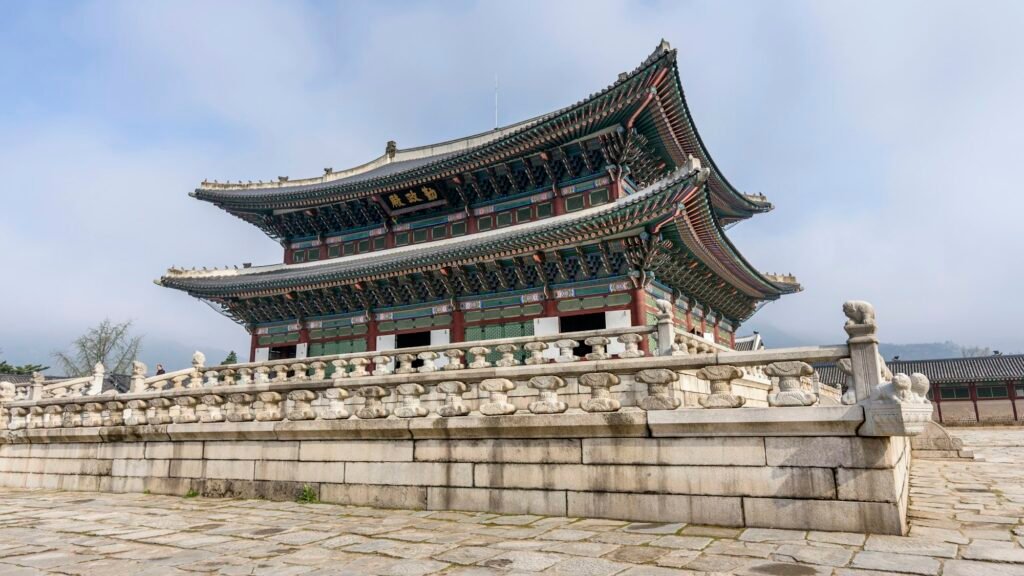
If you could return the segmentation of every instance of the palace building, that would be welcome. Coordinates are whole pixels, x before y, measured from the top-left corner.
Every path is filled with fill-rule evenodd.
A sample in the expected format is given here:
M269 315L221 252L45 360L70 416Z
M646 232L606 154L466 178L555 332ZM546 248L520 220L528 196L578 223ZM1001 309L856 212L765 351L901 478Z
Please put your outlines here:
M326 169L320 177L249 183L203 182L192 195L256 226L283 245L283 264L212 270L170 269L157 283L212 303L251 332L251 361L414 347L454 342L654 324L658 299L673 301L678 327L721 345L734 348L736 329L764 303L801 289L793 276L758 273L727 238L724 227L773 208L763 195L745 194L733 187L713 162L696 129L679 80L675 51L664 42L633 71L621 74L612 85L571 106L506 127L452 141L402 150L390 141L381 157L348 170Z

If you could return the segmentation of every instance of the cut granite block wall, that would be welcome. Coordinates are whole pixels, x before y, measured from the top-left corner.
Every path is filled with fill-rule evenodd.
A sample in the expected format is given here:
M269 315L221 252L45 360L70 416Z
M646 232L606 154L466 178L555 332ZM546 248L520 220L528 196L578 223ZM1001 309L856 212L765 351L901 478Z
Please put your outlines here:
M324 502L404 509L461 510L737 526L849 531L894 534L905 533L910 452L907 438L867 438L855 436L859 406L834 408L800 408L800 422L785 422L783 408L723 410L716 434L705 431L715 411L673 411L674 423L648 424L649 413L526 415L440 419L178 424L155 426L23 430L7 436L0 446L0 486L183 495L192 490L206 496L294 499L304 486L312 486Z

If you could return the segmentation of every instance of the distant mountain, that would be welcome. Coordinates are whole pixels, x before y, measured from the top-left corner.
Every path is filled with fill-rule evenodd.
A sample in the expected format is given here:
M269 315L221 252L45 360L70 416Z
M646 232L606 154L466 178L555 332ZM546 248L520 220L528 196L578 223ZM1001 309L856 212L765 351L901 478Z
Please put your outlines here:
M923 360L953 358L960 358L963 354L961 345L948 341L939 343L925 343L901 344L881 343L879 347L883 358L888 361L897 356L902 360Z

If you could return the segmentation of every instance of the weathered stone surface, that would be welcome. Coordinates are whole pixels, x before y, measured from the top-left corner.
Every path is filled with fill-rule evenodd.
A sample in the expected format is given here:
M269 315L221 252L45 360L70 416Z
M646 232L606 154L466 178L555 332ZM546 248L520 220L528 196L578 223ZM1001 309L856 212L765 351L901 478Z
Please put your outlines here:
M738 437L734 438L603 438L583 439L583 464L637 464L763 466L765 462L764 438Z
M149 442L145 444L145 458L150 459L194 459L199 460L204 457L203 451L204 447L202 442Z
M265 480L295 482L327 482L340 483L344 482L346 464L342 462L304 462L282 461L256 461L254 476L256 480Z
M666 410L647 412L647 418L652 437L703 436L708 437L719 436L856 436L858 428L863 421L863 409L859 406L814 406L810 407L750 408L732 410Z
M299 444L298 459L305 461L339 461L350 462L355 461L372 462L383 461L406 462L413 461L413 443L408 441L340 440L327 440L325 441L303 441Z
M899 443L885 438L854 438L832 437L802 438L773 437L764 439L768 465L777 466L795 466L861 468L891 468L895 466L901 455Z
M473 465L462 463L440 463L424 462L402 463L373 463L353 462L346 465L345 479L347 483L397 485L442 486L473 486Z
M574 517L589 517L637 520L652 522L678 522L708 524L723 526L741 526L743 522L743 515L740 498L730 497L637 494L568 492L568 515Z
M941 564L936 559L928 557L869 551L864 551L856 554L851 565L854 567L885 571L925 575L930 576L939 574Z
M255 473L255 462L248 460L208 460L206 464L205 474L207 478L214 479L222 479L253 480Z
M386 508L394 508L414 510L424 510L427 506L427 489L419 486L393 486L350 484L320 484L320 501L340 504Z
M271 442L259 441L205 441L204 452L205 458L215 460L296 460L298 456L298 442L280 441Z
M506 490L498 489L430 487L427 491L427 508L431 510L458 510L507 514L532 514L548 516L567 516L565 491Z
M647 466L577 465L550 466L527 464L510 465L492 464L477 464L474 471L475 485L493 487L590 491L627 492L666 492L671 493L746 496L753 495L762 496L798 495L804 498L835 498L835 490L831 470L807 468L731 467L717 466Z
M845 500L888 502L897 502L902 490L902 476L899 470L891 469L859 469L837 468L836 473L836 479L839 498Z
M903 531L898 508L893 504L884 503L816 500L799 500L776 498L745 498L743 504L747 526L777 528L804 528L818 530L848 532L865 532L885 534L899 534Z
M417 440L415 448L415 460L420 461L500 463L581 463L581 448L580 441L575 439L482 439L480 440Z

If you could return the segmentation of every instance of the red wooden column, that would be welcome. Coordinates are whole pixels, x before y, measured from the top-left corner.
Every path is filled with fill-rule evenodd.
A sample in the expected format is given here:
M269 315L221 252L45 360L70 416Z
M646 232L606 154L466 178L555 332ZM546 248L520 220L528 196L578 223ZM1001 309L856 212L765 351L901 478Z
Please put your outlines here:
M376 351L376 339L378 335L377 324L374 313L370 310L367 310L367 331L366 335L367 341L367 351L370 352Z
M452 313L452 321L450 333L450 342L465 342L465 329L464 314L462 310L458 308L457 302Z
M631 325L637 327L646 325L645 308L646 296L646 292L643 287L635 288L631 291L632 299L630 308L631 316ZM650 350L648 338L644 337L640 342L639 347L648 357L650 354Z
M970 398L973 406L976 417L976 421L979 423L981 422L977 402L976 383L969 383L968 385L970 394Z
M255 351L257 347L258 343L258 338L257 329L253 327L251 334L251 342L250 349L249 362L255 362Z

